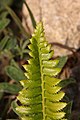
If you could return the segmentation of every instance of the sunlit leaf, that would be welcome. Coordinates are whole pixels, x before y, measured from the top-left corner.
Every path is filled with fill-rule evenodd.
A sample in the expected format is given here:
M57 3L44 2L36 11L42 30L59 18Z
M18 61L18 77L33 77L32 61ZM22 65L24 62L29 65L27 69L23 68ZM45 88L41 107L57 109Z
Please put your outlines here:
M17 113L16 108L18 106L16 102L17 101L13 101L11 104L11 106L14 112ZM19 115L19 114L18 113L18 115Z
M56 77L60 72L63 66L62 61L62 59L55 60L51 60L52 57L54 53L55 52L51 50L51 44L50 46L46 40L45 40L43 27L42 23L39 23L37 26L35 31L30 40L31 44L29 46L30 51L29 54L31 58L28 61L29 64L23 65L23 66L25 70L25 76L27 77L26 79L22 79L20 82L23 87L24 88L20 91L18 97L17 95L17 100L20 101L21 105L17 104L16 109L15 107L16 112L22 120L67 120L65 114L66 116L66 112L64 110L65 106L66 108L67 103L61 100L65 97L65 93L63 91L59 91L64 87L59 85L62 81L62 80ZM63 60L63 63L65 63L66 60ZM60 61L60 65L59 63Z

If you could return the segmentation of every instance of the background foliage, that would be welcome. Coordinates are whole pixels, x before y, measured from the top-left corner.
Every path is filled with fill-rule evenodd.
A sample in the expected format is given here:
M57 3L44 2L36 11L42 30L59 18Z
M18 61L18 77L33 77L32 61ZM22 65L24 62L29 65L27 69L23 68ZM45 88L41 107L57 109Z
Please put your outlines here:
M22 6L24 1L14 0L2 0L4 1L0 1L0 119L5 120L3 119L13 118L11 119L17 118L17 115L15 115L11 108L11 103L14 98L15 100L15 98L18 93L22 88L19 82L21 79L25 79L25 77L23 73L23 70L21 69L21 65L25 63L29 56L28 53L29 51L27 47L27 44L29 44L30 33L27 33L23 27L21 22L22 16L22 11L21 13Z

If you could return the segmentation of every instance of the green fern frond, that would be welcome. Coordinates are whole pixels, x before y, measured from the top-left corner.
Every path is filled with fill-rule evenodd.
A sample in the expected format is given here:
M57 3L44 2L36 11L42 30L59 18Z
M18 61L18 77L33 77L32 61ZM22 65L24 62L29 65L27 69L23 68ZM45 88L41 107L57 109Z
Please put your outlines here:
M29 45L29 49L32 51L28 54L30 54L31 58L28 62L29 64L28 65L24 65L24 69L26 70L25 76L27 77L27 80L22 80L21 83L23 87L23 88L19 93L18 97L16 98L22 103L16 107L16 110L18 114L22 120L68 120L64 118L66 113L62 110L66 107L67 103L61 101L65 94L64 92L60 91L62 88L59 84L61 81L61 79L56 78L56 74L57 76L59 72L60 74L61 68L56 67L59 62L59 60L51 60L51 56L52 57L54 52L51 50L51 46L46 40L44 36L44 32L42 23L39 23L37 26L35 31L30 40L31 44Z

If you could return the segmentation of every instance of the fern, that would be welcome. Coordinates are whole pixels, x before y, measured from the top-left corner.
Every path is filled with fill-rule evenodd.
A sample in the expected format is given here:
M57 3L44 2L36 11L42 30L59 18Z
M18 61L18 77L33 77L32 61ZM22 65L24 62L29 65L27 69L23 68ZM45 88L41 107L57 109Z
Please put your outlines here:
M18 105L17 103L16 111L22 120L67 120L65 117L65 113L63 109L66 107L67 103L61 101L65 94L64 92L60 91L62 88L63 87L59 86L61 79L56 78L56 74L57 76L59 72L60 74L61 68L56 67L59 62L59 58L58 60L51 60L51 56L52 57L54 52L51 50L51 46L46 40L44 36L44 32L42 23L39 23L37 26L35 31L30 40L31 44L29 45L29 49L32 51L28 54L32 57L28 60L29 65L24 65L24 67L26 71L25 75L27 78L27 80L22 80L21 83L23 87L24 88L20 91L18 97L16 98L20 101L21 105Z

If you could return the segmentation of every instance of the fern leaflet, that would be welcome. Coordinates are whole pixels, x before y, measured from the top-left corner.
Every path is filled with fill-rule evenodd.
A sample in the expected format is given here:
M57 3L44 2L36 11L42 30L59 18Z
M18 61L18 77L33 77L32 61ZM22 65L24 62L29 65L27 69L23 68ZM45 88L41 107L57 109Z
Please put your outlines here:
M24 65L24 67L26 71L25 75L27 78L27 80L22 80L21 83L23 87L23 88L19 93L18 97L17 98L21 103L21 105L17 105L16 110L18 114L22 120L68 120L66 119L65 118L65 113L63 110L63 108L65 108L67 104L67 103L61 101L65 94L64 92L60 91L62 88L59 84L61 81L61 79L56 78L56 76L61 70L61 68L56 67L59 62L59 60L51 60L51 56L52 57L54 52L51 50L51 46L46 40L44 36L44 32L42 23L39 23L36 28L35 31L30 40L31 44L29 45L29 49L32 51L28 54L32 57L28 61L29 64L28 65Z

